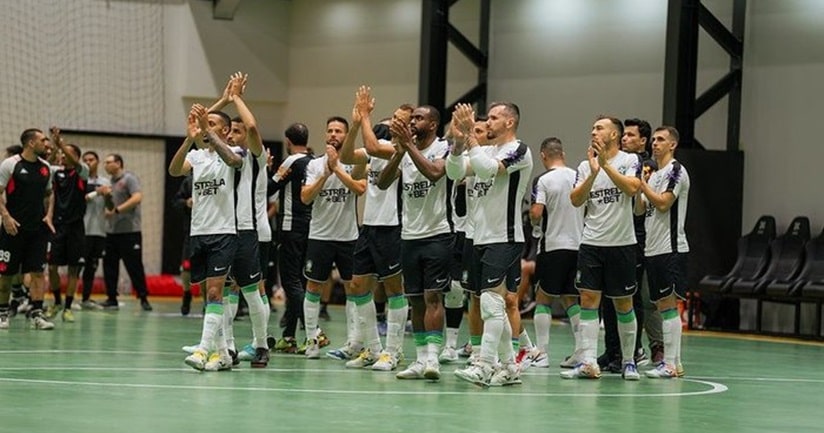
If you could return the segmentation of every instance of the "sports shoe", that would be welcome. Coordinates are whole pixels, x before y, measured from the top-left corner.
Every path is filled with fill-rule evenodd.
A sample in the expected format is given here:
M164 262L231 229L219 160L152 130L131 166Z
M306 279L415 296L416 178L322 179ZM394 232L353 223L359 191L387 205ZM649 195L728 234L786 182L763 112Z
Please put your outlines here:
M315 338L313 339L308 339L305 343L303 351L306 358L309 359L320 359L320 347L317 339Z
M596 363L592 363L582 362L572 369L570 370L565 370L560 372L560 376L565 379L573 379L577 378L588 379L598 379L602 376L600 370Z
M472 344L468 342L467 341L458 351L458 353L459 357L463 358L467 358L471 356L472 354Z
M380 354L377 360L371 367L372 370L381 371L392 371L397 367L398 363L398 357L391 353L384 350Z
M103 309L110 310L119 310L119 304L117 300L115 299L107 299L107 300L99 304Z
M16 311L17 314L26 314L30 312L32 308L32 304L28 298L24 298L19 304Z
M649 378L660 379L665 379L678 377L677 374L677 368L671 364L669 365L664 362L661 362L653 369L645 371L645 375Z
M185 363L196 370L200 371L204 370L208 355L206 351L198 347L188 356L184 360Z
M318 344L320 348L326 347L326 346L330 345L331 341L321 329L318 329L318 334L316 338L318 340Z
M440 365L438 361L434 359L430 359L426 361L424 370L423 375L425 379L432 380L440 380Z
M327 356L334 359L343 360L351 360L357 357L363 349L361 348L353 347L348 343L340 348L331 350L326 353Z
M237 356L239 361L251 361L255 357L256 351L254 347L250 344L247 344L239 351Z
M50 321L45 318L39 310L34 312L31 317L31 321L30 325L31 329L40 330L50 330L54 329L54 324Z
M298 353L298 345L296 340L292 337L286 337L278 340L275 344L273 348L276 352L291 353Z
M195 353L199 348L200 346L197 344L189 346L182 346L181 349L183 352L191 354Z
M151 305L146 298L142 298L140 301L140 304L143 311L152 311L153 309Z
M266 348L256 348L254 357L251 361L250 364L252 368L264 368L268 366L269 358L269 350Z
M561 368L570 369L577 367L578 365L582 363L582 360L579 358L577 353L573 353L573 354L566 357L559 365Z
M639 348L636 352L634 358L636 366L644 366L650 363L650 360L645 351L644 348Z
M494 373L494 368L484 363L479 362L462 369L458 369L453 372L458 378L477 385L484 386L489 386L490 381Z
M233 367L238 365L240 364L240 360L238 358L238 352L232 349L228 349L228 353L231 358Z
M529 366L539 368L549 368L549 358L547 353L537 348L533 348L533 350L527 355L526 360Z
M86 310L99 310L103 308L96 302L92 300L81 301L81 309Z
M395 378L404 380L415 379L423 379L424 375L425 365L417 359L414 363L410 364L408 368L404 370L397 373Z
M372 353L368 348L361 351L359 355L354 359L350 360L345 363L345 368L365 368L374 365L378 361L378 357Z
M523 370L528 369L531 362L531 360L528 360L527 357L531 349L524 347L519 349L519 350L515 357L515 363L519 364ZM524 361L526 361L526 365L523 365Z
M438 358L439 362L446 364L457 362L459 358L457 351L455 348L447 346L443 349Z
M9 314L5 312L1 314L0 315L0 329L9 329L9 325L10 323L9 318Z
M629 381L635 381L640 380L640 375L638 372L636 364L628 362L623 365L622 374L622 379Z
M472 365L478 362L480 356L479 352L474 352L470 354L471 355L467 358L466 365L468 366Z
M75 322L75 318L73 313L70 309L66 309L62 311L61 317L62 321L71 323Z
M57 304L52 304L54 305L49 305L46 309L43 315L48 319L58 316L56 314L62 310L62 306Z
M612 360L609 364L602 368L602 371L605 371L609 373L618 374L623 374L623 365L620 361L616 360Z
M520 369L516 363L509 363L498 368L489 380L488 385L491 386L507 386L521 384L522 382L520 378Z
M676 365L676 376L680 378L685 376L685 370L682 364L683 363L678 362Z
M388 329L388 325L386 321L381 321L377 323L377 328L379 336L384 337L387 335Z
M205 371L228 371L232 369L232 358L228 355L222 355L218 353L212 353L209 357L207 362L205 363L204 368Z

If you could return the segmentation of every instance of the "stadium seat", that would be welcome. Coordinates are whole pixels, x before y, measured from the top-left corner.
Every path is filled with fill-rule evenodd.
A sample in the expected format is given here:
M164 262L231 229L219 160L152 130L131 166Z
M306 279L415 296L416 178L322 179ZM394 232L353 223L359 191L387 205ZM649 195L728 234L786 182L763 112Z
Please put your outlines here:
M758 280L763 274L769 263L770 257L770 243L775 239L776 231L775 217L765 215L759 218L751 232L739 239L737 260L733 267L727 274L722 276L710 275L703 277L699 283L699 290L707 292L728 293L733 283L739 280Z
M810 238L810 223L808 217L796 217L789 225L786 232L770 243L770 263L763 275L757 279L739 279L731 285L731 293L741 295L756 295L777 293L778 296L786 296L790 285L795 279L804 264L804 253L805 245Z

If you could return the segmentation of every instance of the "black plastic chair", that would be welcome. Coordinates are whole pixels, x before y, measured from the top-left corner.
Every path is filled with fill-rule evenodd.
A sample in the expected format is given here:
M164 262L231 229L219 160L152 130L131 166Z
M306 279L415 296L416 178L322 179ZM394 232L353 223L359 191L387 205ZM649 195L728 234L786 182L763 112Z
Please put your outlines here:
M805 247L806 261L804 266L798 276L789 289L788 293L790 296L808 298L824 298L824 229L821 234L807 242Z
M796 278L804 263L804 254L805 244L810 240L810 223L808 217L796 217L789 225L786 232L770 243L770 263L762 277L756 280L746 279L739 279L731 285L731 293L741 295L755 295L775 293L779 296L786 296L788 292L788 287ZM787 286L782 292L782 284Z
M769 263L770 257L770 243L775 239L776 233L775 217L765 215L759 218L752 231L738 240L738 253L736 262L731 270L724 276L708 275L702 278L699 283L699 289L706 292L727 293L734 282L742 279L749 280L758 280L763 274Z

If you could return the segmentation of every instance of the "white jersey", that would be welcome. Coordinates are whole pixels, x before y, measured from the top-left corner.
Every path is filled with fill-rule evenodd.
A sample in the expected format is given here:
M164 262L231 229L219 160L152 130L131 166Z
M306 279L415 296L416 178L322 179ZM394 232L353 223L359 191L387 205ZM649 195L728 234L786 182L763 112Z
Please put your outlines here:
M447 179L445 175L436 182L432 182L422 174L407 153L401 160L401 175L403 208L402 239L407 240L422 239L446 233L450 233L452 230L447 209ZM447 141L437 138L426 149L420 150L424 157L431 161L445 158L450 150Z
M498 145L473 147L469 152L470 164L475 174L473 189L478 202L477 207L472 215L474 226L473 241L474 245L483 245L497 243L505 243L524 242L523 223L521 212L521 204L525 193L529 186L533 162L531 152L527 145L518 140ZM506 169L505 173L498 174L498 163L503 163Z
M570 200L570 194L575 185L576 171L567 167L559 167L548 171L537 179L534 194L534 203L544 205L544 210L541 225L541 236L538 253L548 252L556 250L577 250L580 243L583 227L584 207L574 207Z
M85 236L95 236L104 237L106 234L106 224L104 212L105 208L105 197L99 194L90 200L86 200L86 211L84 216ZM100 186L110 186L110 182L108 178L96 176L97 177L90 177L87 181L87 190L94 190Z
M447 181L451 184L450 198L453 226L455 232L460 232L465 233L468 217L468 213L461 215L458 214L458 203L461 199L466 205L466 193L465 184L460 181L452 181L451 179Z
M474 240L475 224L472 216L476 214L478 206L477 196L474 189L475 183L475 176L468 176L464 179L466 186L466 194L467 216L464 221L464 226L465 238Z
M684 228L687 209L690 184L690 180L687 171L678 161L673 159L670 163L654 172L650 177L648 183L651 189L659 194L668 191L676 197L669 211L659 213L651 203L647 202L645 225L647 236L645 250L645 256L652 256L671 253L685 253L690 251Z
M363 224L369 226L397 226L401 224L399 196L398 194L400 183L397 178L386 190L381 190L377 185L377 181L382 171L388 163L388 161L380 158L370 156L367 176L366 201L364 207Z
M218 156L216 152L205 149L196 149L191 151L186 155L186 159L192 167L193 176L192 189L192 197L191 236L203 235L236 234L235 201L235 177L238 170L229 166Z
M332 174L326 180L321 190L315 198L313 203L309 234L308 239L330 241L352 241L358 238L356 195L344 185L336 175ZM305 185L312 185L323 177L327 164L328 157L324 155L309 162L306 169L306 178ZM351 174L353 166L344 164L338 163L346 172Z
M272 230L268 213L268 180L267 165L269 154L267 150L263 149L262 154L255 160L258 167L255 178L256 183L254 188L256 213L256 222L259 242L270 242L272 239Z
M267 177L266 166L268 155L265 149L256 158L249 149L233 148L234 151L242 156L244 160L237 189L237 204L236 208L238 225L238 231L257 230L259 241L271 241L271 229L268 221L267 204Z
M585 203L586 209L582 239L581 243L594 246L624 246L637 244L633 222L633 209L632 198L623 193L612 181L602 168L597 175ZM633 177L638 177L640 169L639 155L626 153L619 150L616 156L607 162L622 175ZM591 173L589 163L586 159L578 165L576 186L584 182Z

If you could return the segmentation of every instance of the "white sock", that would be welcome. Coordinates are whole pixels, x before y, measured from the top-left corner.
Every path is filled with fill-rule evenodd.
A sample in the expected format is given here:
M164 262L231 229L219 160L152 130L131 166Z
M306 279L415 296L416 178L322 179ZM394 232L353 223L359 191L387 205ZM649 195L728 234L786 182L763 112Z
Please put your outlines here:
M618 332L620 341L622 356L622 363L634 363L636 337L637 331L637 322L634 311L633 309L628 312L623 314L617 312L618 318Z
M579 325L580 341L581 361L588 363L597 363L598 337L600 328L599 324L598 309L592 310L582 309L581 313L581 317Z
M664 319L662 323L664 346L664 363L675 366L677 364L680 347L682 329L681 328L681 320L677 316L676 318Z
M264 314L265 332L265 336L268 337L269 333L268 326L271 314L271 307L269 303L269 299L265 293L260 295L261 296L261 300L264 306Z
M452 328L446 327L446 333L445 338L446 336L445 346L453 349L457 347L457 342L458 338L459 330L458 328Z
M498 356L501 363L506 364L514 363L516 354L512 344L512 328L509 320L503 320L503 327L498 347Z
M236 352L235 341L233 331L233 324L238 308L238 293L230 292L222 298L225 306L223 317L222 338L228 348Z
M307 339L311 339L317 337L318 324L320 309L320 295L306 291L303 305L305 330Z
M357 307L354 301L350 300L348 296L345 305L347 337L347 343L351 346L362 346L363 340L360 331L359 321Z
M360 326L360 333L363 337L364 346L369 348L375 356L382 351L382 347L377 329L377 321L375 304L371 294L368 294L368 301L359 305L356 304L356 312L358 319L358 323Z
M487 291L482 293L480 297L481 307L481 316L484 321L481 347L480 352L480 360L493 366L497 361L500 343L511 347L511 326L510 329L510 337L502 341L502 336L504 333L504 321L508 323L508 319L505 313L505 303L503 299L499 294Z
M525 327L520 333L519 336L519 346L528 350L534 349L534 345Z
M260 296L258 289L258 283L251 286L243 288L242 291L243 295L246 300L249 310L250 319L252 324L253 338L253 344L255 348L267 348L266 339L266 330L267 326L266 317L266 309L263 300Z
M390 297L387 301L387 325L386 350L394 354L401 352L403 348L404 335L408 312L408 303L406 299L403 295Z
M215 337L218 331L222 327L223 321L223 316L224 308L222 304L208 304L206 313L204 314L201 340L198 347L208 352L214 350L215 344Z
M546 305L537 305L535 309L533 320L535 329L537 346L542 352L548 353L549 347L550 330L552 317L550 308Z

